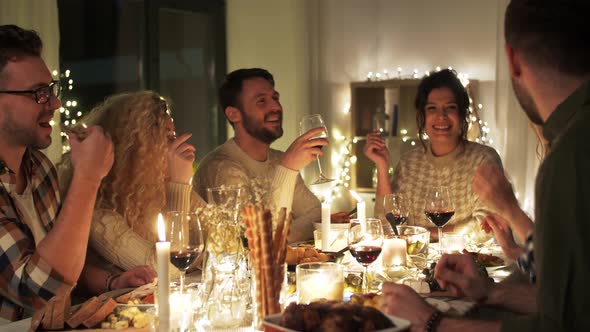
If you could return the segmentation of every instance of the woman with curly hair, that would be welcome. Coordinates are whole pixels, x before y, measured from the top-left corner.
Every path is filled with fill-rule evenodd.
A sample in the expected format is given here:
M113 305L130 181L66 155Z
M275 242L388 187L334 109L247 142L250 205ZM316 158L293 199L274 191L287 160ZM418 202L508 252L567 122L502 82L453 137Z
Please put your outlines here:
M125 93L112 96L97 106L79 123L101 126L112 139L114 147L114 163L112 169L103 180L99 190L90 233L90 245L93 250L122 270L127 270L137 265L154 265L154 244L157 240L156 220L158 213L165 211L189 211L206 204L192 189L191 182L195 148L186 142L192 134L184 134L177 138L174 132L174 127L167 102L158 94L151 91L141 91L133 93ZM71 164L67 153L59 167L62 188L67 188L71 173Z

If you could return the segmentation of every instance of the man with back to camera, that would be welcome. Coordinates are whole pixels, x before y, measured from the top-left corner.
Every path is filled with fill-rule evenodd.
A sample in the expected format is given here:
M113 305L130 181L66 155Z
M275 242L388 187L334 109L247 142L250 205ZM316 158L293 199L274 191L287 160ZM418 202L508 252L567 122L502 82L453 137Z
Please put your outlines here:
M293 219L289 236L289 242L313 239L313 222L321 219L321 209L319 200L305 185L298 171L316 159L316 155L324 154L318 146L327 146L328 142L326 138L309 139L321 132L320 128L311 130L296 139L285 152L271 149L270 145L283 135L282 120L283 109L279 100L280 95L274 88L274 78L267 70L255 68L237 70L229 73L219 90L219 100L220 106L235 132L235 136L205 156L194 177L194 185L198 193L203 197L207 197L206 189L223 185L250 186L253 179L260 178L270 179L273 190L273 200L277 207L285 207L293 213Z
M429 306L408 287L391 284L383 285L383 303L386 312L412 320L412 331L554 331L590 331L590 318L588 314L590 287L589 247L583 244L590 236L590 145L590 29L585 16L590 12L590 2L574 0L553 1L549 0L512 0L506 11L505 24L506 49L514 91L523 109L532 122L543 126L543 134L550 144L550 151L542 163L537 174L534 234L525 249L529 255L534 251L534 267L537 283L531 286L537 298L527 296L523 289L509 289L514 285L495 284L479 274L472 259L463 255L444 255L437 265L435 275L441 286L483 304L502 306L522 315L509 317L499 321L478 321L446 318Z
M91 293L97 294L111 289L138 286L153 280L154 272L145 267L139 267L117 276L85 262L91 218L100 181L109 171L113 162L113 150L110 138L98 127L88 127L87 137L81 141L73 134L69 134L74 172L71 188L62 203L59 190L56 170L47 157L39 150L50 146L52 127L50 123L54 113L61 105L59 100L60 88L59 81L54 81L41 56L42 42L36 32L11 25L2 25L0 29L0 268L0 324L30 316L33 310L40 309L54 295L67 293L79 282Z

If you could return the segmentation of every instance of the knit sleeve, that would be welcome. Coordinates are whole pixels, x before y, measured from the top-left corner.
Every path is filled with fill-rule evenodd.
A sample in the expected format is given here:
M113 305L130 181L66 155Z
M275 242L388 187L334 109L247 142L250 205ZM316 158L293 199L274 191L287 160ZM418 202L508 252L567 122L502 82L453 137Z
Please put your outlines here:
M107 260L123 270L127 270L139 265L146 265L155 266L154 256L154 244L140 236L129 227L127 223L121 215L113 211L104 209L99 209L94 212L90 235L90 246L99 254Z

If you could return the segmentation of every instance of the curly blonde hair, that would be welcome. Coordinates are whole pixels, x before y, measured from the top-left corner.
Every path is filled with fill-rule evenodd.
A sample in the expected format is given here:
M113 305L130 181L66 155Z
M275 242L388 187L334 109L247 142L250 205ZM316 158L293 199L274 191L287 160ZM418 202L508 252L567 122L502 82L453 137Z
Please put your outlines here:
M167 148L167 133L166 122L169 115L168 106L164 98L152 91L142 91L138 92L118 94L110 97L96 107L78 123L90 125L99 125L111 136L114 147L114 163L108 175L102 180L97 199L96 208L111 209L122 215L133 230L147 240L157 241L155 222L157 214L165 208L166 200ZM64 164L72 165L68 156L64 156Z

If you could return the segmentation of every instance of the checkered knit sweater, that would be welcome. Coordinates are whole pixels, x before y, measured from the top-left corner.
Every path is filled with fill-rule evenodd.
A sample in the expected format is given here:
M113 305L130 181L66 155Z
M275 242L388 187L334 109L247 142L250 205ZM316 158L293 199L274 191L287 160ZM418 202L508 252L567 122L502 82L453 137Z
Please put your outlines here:
M501 159L494 148L468 141L464 144L460 144L452 153L439 157L434 156L428 144L426 151L420 146L404 154L395 169L392 185L392 190L403 194L410 207L409 225L430 227L434 226L426 217L424 211L424 200L428 189L438 186L447 186L455 209L455 214L448 225L454 225L456 232L466 233L475 240L484 236L478 223L472 213L477 210L489 210L482 203L479 198L472 190L472 180L478 167L482 164L489 163L502 167ZM376 215L382 214L382 204L376 204ZM377 197L377 202L383 202L382 197Z

